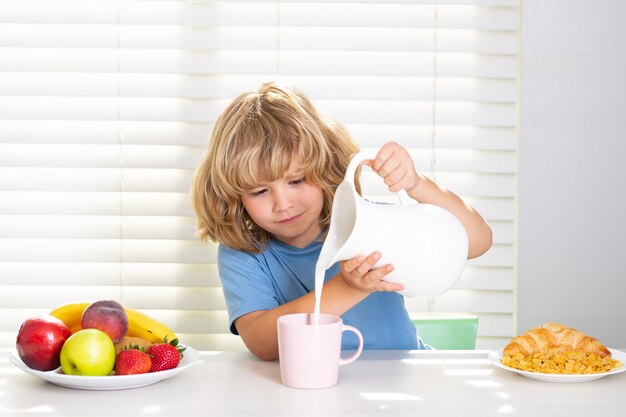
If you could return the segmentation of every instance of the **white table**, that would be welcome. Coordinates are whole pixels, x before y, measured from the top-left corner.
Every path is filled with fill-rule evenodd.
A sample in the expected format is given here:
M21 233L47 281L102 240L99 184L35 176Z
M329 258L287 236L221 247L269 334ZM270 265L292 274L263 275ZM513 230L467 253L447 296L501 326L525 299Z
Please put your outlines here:
M278 362L262 362L246 352L201 352L202 362L172 378L147 387L114 391L87 391L64 388L48 383L22 372L8 361L9 350L0 350L0 417L25 416L181 416L379 416L383 415L404 416L587 416L626 416L626 372L590 382L568 384L536 381L495 367L487 360L488 351L367 351L355 362L341 368L338 386L321 390L301 390L285 387L280 382Z

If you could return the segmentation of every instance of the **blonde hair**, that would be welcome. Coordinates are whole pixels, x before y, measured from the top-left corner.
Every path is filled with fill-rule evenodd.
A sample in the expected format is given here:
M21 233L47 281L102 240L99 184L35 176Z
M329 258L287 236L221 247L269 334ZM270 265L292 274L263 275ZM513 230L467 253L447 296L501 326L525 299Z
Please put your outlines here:
M334 194L337 186L342 182L351 155L358 151L358 147L346 129L341 125L322 116L302 92L292 87L280 86L275 83L265 83L256 91L244 93L231 102L217 120L210 139L208 149L196 172L192 191L193 205L198 221L198 236L203 241L210 239L235 249L259 254L271 238L270 234L255 224L246 212L240 198L242 194L257 186L261 180L271 182L283 177L295 155L300 156L301 173L307 181L320 187L323 193L323 205L320 217L320 224L322 228L329 224Z

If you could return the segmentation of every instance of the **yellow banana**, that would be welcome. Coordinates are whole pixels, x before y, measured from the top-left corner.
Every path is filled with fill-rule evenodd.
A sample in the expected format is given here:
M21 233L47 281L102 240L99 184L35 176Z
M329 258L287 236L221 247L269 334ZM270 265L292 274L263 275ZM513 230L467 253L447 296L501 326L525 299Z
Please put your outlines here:
M56 317L65 323L72 333L74 333L81 329L81 321L82 313L90 303L88 302L78 302L74 303L68 303L60 306L54 309L49 314Z
M141 337L153 343L163 342L163 341L166 336L168 342L178 338L174 332L162 323L150 317L145 314L131 308L125 307L129 321L129 328L127 334L128 336Z
M166 336L168 342L178 338L176 334L164 324L152 318L147 315L129 307L124 307L128 317L129 326L127 336L141 337L153 343L162 342ZM72 333L81 329L81 319L83 312L91 302L77 302L75 303L68 303L60 306L52 310L49 314L58 318L66 324Z

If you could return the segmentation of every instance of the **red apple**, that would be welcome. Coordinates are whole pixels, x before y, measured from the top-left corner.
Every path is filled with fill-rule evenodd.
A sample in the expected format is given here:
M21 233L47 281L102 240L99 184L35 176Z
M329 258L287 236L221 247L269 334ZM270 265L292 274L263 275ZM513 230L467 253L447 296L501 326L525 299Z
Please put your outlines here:
M58 318L51 316L43 316L28 319L21 326L18 332L16 343L16 348L19 356L24 363L30 368L41 371L49 371L60 367L60 351L65 341L71 336L71 332L67 326Z
M127 333L129 324L127 314L123 306L118 302L114 300L101 300L91 303L84 311L81 318L81 325L82 329L94 328L103 331L112 339L113 343L117 343L125 337Z

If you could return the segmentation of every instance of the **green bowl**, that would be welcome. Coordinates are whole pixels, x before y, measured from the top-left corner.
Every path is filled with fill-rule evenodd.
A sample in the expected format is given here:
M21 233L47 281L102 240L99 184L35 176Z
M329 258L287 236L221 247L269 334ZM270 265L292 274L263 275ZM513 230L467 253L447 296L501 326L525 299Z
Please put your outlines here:
M425 343L437 349L448 350L470 350L475 348L476 338L477 334L478 320L478 316L460 316L430 315L412 319L417 329L418 334Z

